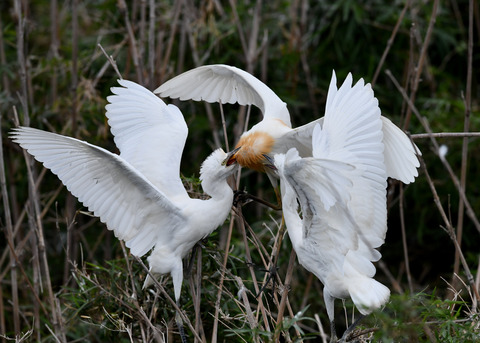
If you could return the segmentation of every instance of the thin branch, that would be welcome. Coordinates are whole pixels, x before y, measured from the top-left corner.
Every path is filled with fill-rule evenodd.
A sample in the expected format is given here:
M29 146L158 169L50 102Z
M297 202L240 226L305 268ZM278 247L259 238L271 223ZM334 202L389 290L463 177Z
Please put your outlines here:
M438 153L439 149L439 145L432 132L425 117L422 117L418 111L415 105L411 102L403 88L401 87L396 79L390 71L391 70L387 70L386 73L392 81L403 97L406 102L429 135L431 141L435 149L435 153L439 154ZM468 199L465 194L465 190L462 188L458 179L447 160L443 157L439 155L441 161L448 172L458 191L460 196L464 202L467 210L467 214L470 218L475 226L478 232L480 233L480 223Z
M201 339L193 326L188 318L183 312L173 299L172 299L168 293L165 289L156 278L150 271L149 269L143 262L139 257L135 256L134 257L137 261L143 268L148 275L156 286L158 288L175 310L181 317L183 321L187 323L187 325L195 337L196 339L201 341Z
M455 236L454 229L449 220L443 208L439 197L434 184L431 179L422 156L419 156L421 167L424 172L433 195L433 199L436 206L439 212L446 227L446 231L454 244L455 250L458 251L461 262L469 284L473 292L476 297L478 303L480 304L480 297L477 289L475 283L475 281L468 265Z
M78 37L79 33L78 22L78 0L73 0L72 3L72 71L71 69L72 77L71 83L72 99L72 107L71 111L72 117L72 130L73 136L77 136L77 126L78 104L78 91L77 93L78 85Z
M447 132L435 133L431 132L433 133L412 134L409 136L413 139L436 138L457 138L476 137L480 137L480 132Z
M387 45L383 53L379 63L373 77L371 83L373 89L379 74L382 68L388 54L395 38L397 34L406 12L410 4L410 0L407 0L403 9L398 19L390 37L387 43Z
M2 116L0 116L0 180L2 196L6 227L5 233L9 248L10 253L11 287L11 293L13 306L12 310L13 314L14 331L16 336L20 335L19 306L17 274L17 260L15 257L15 246L10 207L6 182L5 169L3 153L3 143L1 126ZM2 319L2 328L4 323ZM0 280L4 280L2 276ZM6 332L3 329L2 332Z
M407 277L408 284L410 293L413 294L413 287L411 274L410 269L408 249L407 242L407 238L405 226L404 209L403 203L405 199L404 200L403 184L400 184L399 188L400 190L400 200L399 204L400 214L401 229L402 237L402 243L404 255L405 262L405 266Z
M235 216L231 216L231 219L229 225L224 258L223 260L220 281L218 287L217 298L215 304L214 325L213 323L211 343L216 343L218 338L218 325L219 319L220 303L222 294L223 284L225 279L225 275L226 267L228 259L231 240L234 225L235 221Z
M120 79L124 79L119 71L115 60L114 60L112 55L108 55L101 44L96 45L100 48L107 59L108 61L114 69L119 78Z
M416 94L420 80L428 48L435 24L439 0L434 0L431 17L429 23L428 27L422 48L420 54L418 63L416 67L416 71L411 93L409 99L411 103L415 103ZM411 108L408 106L404 125L404 129L408 129L411 116Z
M129 39L131 50L133 62L134 65L138 83L143 85L143 68L141 63L136 40L132 25L131 24L129 16L128 8L125 0L118 0L118 4L119 10L123 13L128 37Z
M472 79L473 32L473 0L469 0L469 19L468 42L467 80L466 83L466 97L464 100L465 105L464 132L468 132L470 125L471 103ZM462 156L460 180L460 185L462 189L466 189L467 169L468 145L468 138L464 136L462 144ZM457 229L457 240L459 245L461 245L463 233L464 209L465 205L461 197L460 199L458 208ZM453 275L458 274L459 270L460 262L458 253L456 251L454 261L454 268L452 278L453 283L456 279Z

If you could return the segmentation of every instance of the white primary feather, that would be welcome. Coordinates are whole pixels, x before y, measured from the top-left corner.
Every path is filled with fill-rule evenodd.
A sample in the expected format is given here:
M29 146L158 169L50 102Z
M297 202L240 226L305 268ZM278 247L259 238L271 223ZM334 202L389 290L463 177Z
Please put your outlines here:
M26 127L21 127L12 131L12 139L25 149L47 168L51 170L66 186L68 190L114 232L117 237L125 241L133 254L137 256L142 256L152 248L158 240L170 240L173 232L177 226L185 225L187 220L179 207L171 202L165 195L133 167L119 156L101 148L73 138Z
M224 161L230 157L221 148L213 152L203 163L200 174L204 191L212 197L208 200L190 199L182 185L179 174L179 165L187 130L181 112L175 107L167 106L150 91L132 82L121 80L120 84L126 88L113 88L115 95L108 98L107 113L121 156L114 154L104 149L80 140L23 126L11 131L11 138L52 171L81 202L112 230L119 239L125 240L133 255L140 256L155 248L148 259L152 274L171 273L174 285L175 297L178 302L183 276L182 259L197 241L208 235L226 220L233 200L233 192L227 182L227 177L235 172L236 165L227 166ZM151 284L151 279L147 276L144 286Z
M265 118L278 119L291 128L290 116L285 103L268 87L262 82L251 74L238 68L231 66L218 64L216 65L208 65L199 67L181 74L164 83L153 92L165 97L178 98L181 100L189 100L228 103L238 103L241 105L253 105L259 108L262 112Z
M187 198L188 196L179 177L181 158L188 132L188 128L180 111L175 105L167 105L158 97L150 91L138 84L127 80L117 80L122 87L113 87L111 90L114 95L107 96L106 114L115 143L120 151L120 155L167 195Z

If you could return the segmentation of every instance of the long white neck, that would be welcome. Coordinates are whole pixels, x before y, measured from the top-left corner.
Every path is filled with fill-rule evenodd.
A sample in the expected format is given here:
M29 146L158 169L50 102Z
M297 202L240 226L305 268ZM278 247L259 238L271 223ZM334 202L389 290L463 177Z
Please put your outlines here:
M301 219L298 213L298 207L297 198L293 189L286 180L281 179L282 197L282 206L283 214L287 228L288 234L295 250L301 243L302 245L303 239L303 224Z
M226 180L202 180L202 187L204 192L211 196L211 199L201 201L203 202L202 206L205 212L203 213L208 213L209 219L211 223L216 225L214 229L222 224L225 220L231 208L233 200L233 190L228 184Z

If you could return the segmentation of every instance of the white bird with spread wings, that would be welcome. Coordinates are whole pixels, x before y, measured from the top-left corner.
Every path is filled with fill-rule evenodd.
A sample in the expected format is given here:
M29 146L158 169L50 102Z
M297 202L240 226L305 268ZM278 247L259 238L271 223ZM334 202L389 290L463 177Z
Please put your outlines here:
M59 177L69 191L113 231L117 238L124 240L133 255L140 257L153 249L148 259L152 275L170 273L173 280L175 299L179 300L183 276L182 259L198 241L207 236L225 221L231 208L233 192L226 180L237 168L228 162L230 155L218 148L202 164L200 174L203 190L212 198L204 200L190 198L180 179L180 162L188 131L183 115L176 106L166 104L149 90L131 81L119 80L120 87L111 88L114 95L109 96L106 115L120 155L114 154L102 148L77 139L26 127L15 128L11 134L11 138ZM144 287L154 282L147 276Z
M335 73L333 75L328 93L323 126L316 124L312 135L313 157L301 158L294 147L285 154L277 154L274 158L274 165L280 178L283 212L289 236L301 264L319 278L324 285L324 299L332 330L331 341L336 341L334 318L334 298L351 298L361 313L365 315L385 304L389 298L390 290L374 279L375 268L372 262L379 260L381 255L376 249L384 243L387 226L386 194L387 176L384 159L384 132L377 100L374 96L370 84L365 85L362 79L352 87L352 77L350 73L341 87L337 90ZM302 213L301 218L298 211L298 202Z

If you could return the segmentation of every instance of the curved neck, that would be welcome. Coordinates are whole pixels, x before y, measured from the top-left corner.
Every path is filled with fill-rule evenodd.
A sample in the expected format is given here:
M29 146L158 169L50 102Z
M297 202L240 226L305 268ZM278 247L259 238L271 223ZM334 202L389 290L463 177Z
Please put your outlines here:
M282 181L283 185L282 190L282 208L286 226L291 241L295 250L302 243L303 239L303 223L298 213L298 208L297 199L294 191L292 187L286 182Z

